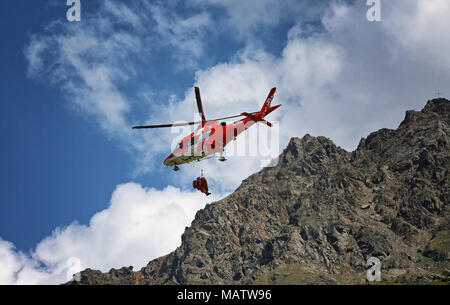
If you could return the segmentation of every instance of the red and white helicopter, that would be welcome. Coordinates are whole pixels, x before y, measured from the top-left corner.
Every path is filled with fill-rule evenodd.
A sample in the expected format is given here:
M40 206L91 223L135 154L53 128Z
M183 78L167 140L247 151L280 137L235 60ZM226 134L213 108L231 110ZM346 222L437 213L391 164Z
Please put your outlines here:
M196 130L190 134L184 137L174 150L164 161L164 165L173 167L174 171L179 171L178 165L203 160L207 157L216 153L220 153L219 161L226 161L222 154L226 145L236 138L240 134L256 123L261 122L272 128L272 124L264 119L264 117L282 105L270 106L275 93L276 88L272 88L265 102L260 111L251 113L243 112L239 115L230 116L213 120L206 120L202 104L199 87L195 87L195 94L199 113L202 121L158 125L140 126L133 127L133 129L164 128L169 127L195 125L199 124ZM242 116L246 117L242 119L229 124L220 121Z

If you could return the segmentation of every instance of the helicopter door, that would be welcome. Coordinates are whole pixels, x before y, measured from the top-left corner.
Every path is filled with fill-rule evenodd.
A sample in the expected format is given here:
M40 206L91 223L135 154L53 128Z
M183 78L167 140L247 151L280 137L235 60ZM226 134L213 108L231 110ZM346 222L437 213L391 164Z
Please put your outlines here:
M211 129L203 133L202 134L201 140L202 150L202 157L204 153L204 145L205 145L204 143L208 140L211 135L212 131L212 129Z

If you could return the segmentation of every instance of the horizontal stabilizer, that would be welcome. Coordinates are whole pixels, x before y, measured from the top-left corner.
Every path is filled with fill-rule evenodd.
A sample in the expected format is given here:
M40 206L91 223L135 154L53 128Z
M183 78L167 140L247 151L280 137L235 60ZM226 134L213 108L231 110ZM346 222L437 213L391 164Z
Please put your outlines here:
M261 122L265 124L270 127L272 127L272 124L264 119L263 118L261 114L257 115L255 115L245 112L243 112L242 115L245 116L250 119L256 122Z

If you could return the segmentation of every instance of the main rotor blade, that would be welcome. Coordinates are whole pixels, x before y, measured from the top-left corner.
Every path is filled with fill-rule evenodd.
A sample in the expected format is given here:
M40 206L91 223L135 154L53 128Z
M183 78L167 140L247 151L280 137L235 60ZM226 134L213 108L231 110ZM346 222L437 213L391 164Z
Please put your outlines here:
M224 120L228 119L240 117L245 115L240 114L238 115L237 115L226 117L215 119L213 120L216 121ZM258 112L252 112L249 114L254 114Z
M202 121L197 121L195 122L177 123L169 124L155 125L139 126L135 126L131 129L143 129L160 128L172 127L181 126L186 126L198 124L202 123Z
M201 116L202 120L202 122L205 122L206 120L203 109L201 97L200 93L200 89L197 87L195 87L195 95L196 97L198 110Z
M183 126L187 126L191 125L200 124L204 123L204 121L194 121L196 122L177 123L167 124L155 125L139 126L135 126L131 128L134 129L143 129L162 128L170 127ZM220 118L212 120L210 121L217 121L229 119L238 117L245 116L241 114L240 115L236 115L227 117ZM258 112L252 112L249 114L254 114Z

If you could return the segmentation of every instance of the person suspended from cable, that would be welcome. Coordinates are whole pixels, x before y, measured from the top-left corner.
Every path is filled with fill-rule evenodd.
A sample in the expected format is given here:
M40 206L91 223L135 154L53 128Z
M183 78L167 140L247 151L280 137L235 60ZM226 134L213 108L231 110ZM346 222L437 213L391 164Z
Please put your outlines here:
M203 170L201 170L201 174L199 178L198 176L193 182L193 188L198 190L205 194L208 196L212 193L209 192L207 179L205 178L203 174Z

